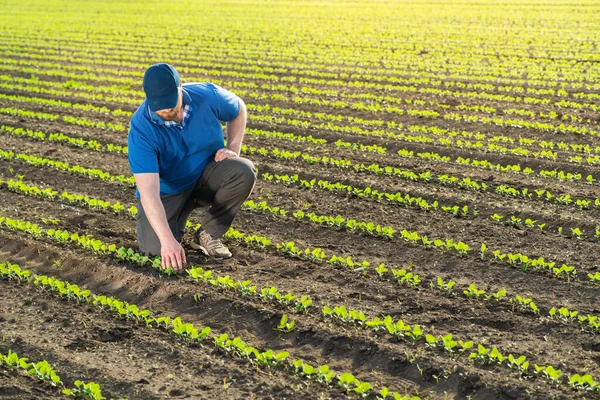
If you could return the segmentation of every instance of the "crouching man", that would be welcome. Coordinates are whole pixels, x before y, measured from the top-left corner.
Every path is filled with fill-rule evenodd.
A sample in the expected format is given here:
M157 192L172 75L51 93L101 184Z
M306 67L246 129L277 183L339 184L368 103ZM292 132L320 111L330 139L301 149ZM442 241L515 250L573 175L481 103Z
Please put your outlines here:
M255 182L256 172L252 161L239 157L245 130L247 113L245 103L234 94L212 83L189 83L182 85L178 72L169 64L155 64L146 70L143 80L143 89L147 97L132 117L128 137L129 164L136 182L138 199L137 234L141 254L162 256L162 268L172 267L179 271L187 261L181 244L187 219L196 207L210 207L202 220L202 228L195 233L191 246L214 258L228 258L232 255L220 239L229 228L242 203L249 197ZM227 147L224 145L221 121L226 122Z

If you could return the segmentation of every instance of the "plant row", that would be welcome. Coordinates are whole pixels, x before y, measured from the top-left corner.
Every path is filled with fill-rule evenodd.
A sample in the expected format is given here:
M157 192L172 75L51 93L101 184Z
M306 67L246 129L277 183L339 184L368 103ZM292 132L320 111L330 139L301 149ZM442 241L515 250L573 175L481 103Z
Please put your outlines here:
M300 180L295 176L263 174L263 179L272 182L288 184L292 183L307 188L312 188L316 185L321 189L332 191L347 191L352 195L360 197L369 197L379 201L383 198L393 203L408 206L413 206L424 210L437 209L439 204L435 200L432 204L421 198L407 198L408 194L403 196L399 193L390 193L380 192L369 188L361 189L339 183L331 183L323 180L315 181ZM16 136L22 136L43 141L51 141L101 151L127 154L127 148L110 143L102 144L94 140L87 140L58 133L47 134L43 132L1 125L0 131ZM600 200L572 199L571 194L556 195L547 190L514 189L505 185L500 185L495 189L498 194L531 199L535 193L538 199L565 205L573 204L583 210L600 207ZM530 175L534 171L528 168L523 169L518 165L496 165L483 161L459 158L455 161L460 164L471 165L477 167L486 168ZM444 175L437 178L443 185L477 189L477 185L466 179L460 180L456 177ZM263 135L270 137L279 136L291 141L302 141L301 137L296 135L270 131L250 130L249 134ZM581 174L575 174L544 170L539 173L544 177L553 176L560 180L574 180L581 179ZM447 212L457 217L466 217L468 213L468 206L449 205L441 207L442 211ZM444 159L435 153L420 154L427 159ZM411 180L418 180L422 176L428 179L428 175L404 174ZM250 147L250 152L269 156L268 150L263 149L254 150ZM596 184L596 180L589 174L586 179L587 184ZM413 156L413 152L399 151L400 156ZM279 152L272 153L286 159L289 155ZM322 143L320 139L309 138L312 143ZM476 208L472 208L473 215L477 214ZM486 189L487 185L482 183L481 188ZM541 230L546 225L538 224ZM313 160L305 157L304 160Z
M48 167L61 171L109 182L116 182L126 186L133 187L135 186L135 180L133 176L126 177L123 175L113 175L107 172L97 168L89 168L78 165L72 165L67 162L58 161L43 157L40 157L23 153L15 153L11 151L5 151L0 148L0 159L7 160L19 160L35 166Z
M306 104L315 106L345 109L350 108L357 111L364 111L374 114L383 112L400 116L407 115L415 117L436 118L441 116L441 112L430 110L431 106L441 110L449 109L449 105L441 104L430 101L406 99L405 103L410 105L425 106L424 108L410 109L404 109L396 106L384 105L372 101L367 105L362 102L349 102L338 100L326 100L319 97L309 97L307 92L301 97L297 96L290 99L280 94L268 95L264 93L259 93L242 89L237 89L236 93L243 98L259 100L276 100L280 102L291 103L302 105ZM113 115L117 117L123 116L131 118L132 112L119 109L113 110L88 104L80 104L51 99L14 95L0 94L0 99L21 102L47 105ZM22 86L7 84L1 85L12 91L19 89L30 92L51 94L55 96L70 96L72 92L53 90L49 93L47 89L43 89L36 86ZM264 107L271 108L273 113L280 114L304 116L304 113L293 109L282 109L278 107L271 107L267 104L263 106L249 105L252 110L262 111ZM481 111L488 113L497 113L496 108L475 105L471 106L463 104L453 107L458 110ZM511 108L500 110L505 114L514 114L528 116L535 119L539 115L529 110ZM583 118L574 115L562 114L560 118L571 122L584 123ZM548 118L555 120L559 118L557 112L549 112L548 114L540 113L539 117ZM126 102L131 104L139 100L139 92L135 92L138 96ZM457 114L453 113L442 116L446 119L450 114L454 119ZM120 94L116 88L111 93Z
M0 366L3 366L9 370L21 371L57 389L62 389L62 393L68 397L73 398L92 400L103 400L107 399L102 395L100 385L94 382L84 382L76 379L73 388L66 388L57 372L45 359L38 362L30 362L28 358L24 357L19 357L18 354L9 349L7 354L0 354ZM3 262L0 265L0 276L4 279L17 279L21 282L28 282L31 274L20 269L17 265ZM119 400L127 400L123 398Z
M534 368L530 369L530 362L525 355L516 355L511 354L505 355L495 347L487 347L481 344L475 345L473 341L464 341L455 339L452 334L440 335L436 336L429 334L419 325L410 325L401 320L395 321L389 316L370 318L361 311L357 310L348 310L343 305L332 308L325 306L322 311L323 315L337 322L351 323L376 333L385 332L398 339L411 344L424 343L427 347L438 350L456 359L468 354L468 358L480 365L498 365L516 371L522 379L529 379L537 377L541 377L549 383L557 385L563 383L563 372L551 365L541 365L533 364ZM582 375L578 374L568 375L568 383L573 390L600 391L600 387L589 374Z
M279 207L271 207L265 201L257 203L249 199L243 205L244 209L269 213L280 217L290 214L298 220L304 220L317 225L345 229L349 231L356 231L366 235L377 236L389 239L393 239L397 230L389 226L382 226L369 221L358 221L354 219L347 219L339 215L335 216L320 215L312 212L308 213L300 210L291 213ZM530 269L535 271L548 272L559 278L563 278L569 280L575 277L577 272L575 267L564 264L557 268L553 262L541 262L543 256L537 259L518 253L503 253L499 250L495 250L493 260L502 264L505 260L510 265L521 268L525 271ZM444 239L432 239L418 233L402 229L400 233L403 240L410 244L424 247L425 249L436 248L442 251L455 252L458 256L468 254L471 250L468 244L448 238ZM482 260L485 252L485 244L482 244ZM103 207L100 202L96 202L94 206Z
M117 116L130 116L132 112L124 111L119 109L112 111L103 107L99 107L86 104L73 104L66 102L56 100L23 96L5 95L0 95L1 98L6 98L15 101L31 103L48 104L62 107L82 109L105 114L110 112ZM326 121L341 121L340 117L322 113L312 113L294 109L284 109L277 107L273 107L268 104L262 105L255 105L249 104L248 107L253 110L261 113L270 112L277 114L300 116L306 118L315 119L322 119ZM346 117L349 122L359 122L363 125L372 126L384 126L384 120L364 120L353 117ZM530 155L544 157L544 151L531 153L528 149L516 148L510 150L511 154L521 156L526 156ZM433 112L425 110L409 110L407 114L415 116L427 117ZM240 95L247 95L251 98L257 98L261 99L265 96L241 90L243 91L238 91ZM508 152L505 147L494 146L490 144L487 151ZM73 122L83 126L92 126L90 121L77 119ZM583 157L570 157L570 161L578 163L582 163ZM340 107L345 108L349 105L339 101L331 103ZM390 112L405 114L402 110L388 107ZM402 124L395 124L391 125L388 121L387 127L402 128ZM128 104L135 104L139 103L139 99L127 100ZM584 148L590 151L592 146L586 145L578 145L578 147ZM107 128L114 130L120 130L120 128L111 124ZM106 128L107 126L100 123L100 128ZM588 157L588 163L590 159L600 162L592 157ZM353 105L354 108L362 108L357 105ZM306 103L310 98L303 98ZM477 142L480 148L483 145L479 142ZM536 142L532 138L530 144ZM478 147L470 146L470 148L478 149ZM457 117L454 113L451 119ZM449 145L449 141L445 141L446 145ZM546 142L541 141L540 146ZM35 91L35 87L30 89ZM411 129L412 125L407 128Z
M446 146L466 147L472 150L491 152L516 155L522 157L544 158L555 160L558 154L550 149L532 152L528 149L519 147L511 149L491 143L485 149L479 140L475 142L457 140L454 144L450 138L439 138L440 143ZM87 127L125 131L123 125L107 124L102 121L94 121L82 118L63 116L62 120L67 123ZM13 108L1 108L0 113L24 117L46 120L54 120L61 117L57 115ZM313 122L274 118L270 116L251 115L249 119L261 122L271 122L289 124L306 128L313 126ZM380 153L384 153L387 149L376 145L366 145L338 140L335 145L340 147ZM345 132L365 134L372 132L356 126L348 127L332 125L331 120L326 125L322 124L318 127L327 130L341 130ZM386 136L401 140L431 143L431 139L425 136L415 136L386 132ZM302 111L292 110L309 118L313 116L317 118L338 119L327 114L313 114ZM561 171L550 171L545 175L540 171L543 176L549 176L553 173L560 177L576 176L581 174L574 174ZM586 157L585 161L589 164L595 165L600 163L600 155ZM505 172L507 168L500 168L485 160L477 161L481 163L485 163L487 168ZM581 165L585 159L581 156L569 156L569 162ZM573 145L569 147L575 149L579 148L589 153L593 149L588 145ZM289 134L280 134L267 135L269 136L282 139L289 139ZM358 119L354 117L347 117L349 121L363 124L368 121ZM425 156L430 155L433 160L442 161L444 157L434 157L435 153L421 153ZM401 149L399 155L411 157L411 151ZM71 106L87 107L92 110L99 107L89 105L75 104ZM27 98L32 101L55 102L54 100ZM269 106L258 106L248 105L249 108L262 109ZM554 143L543 142L546 148ZM318 141L309 136L307 140L313 142ZM256 130L264 135L266 131ZM72 103L62 102L56 102L70 105ZM295 135L294 139L298 139L301 135ZM409 129L418 128L412 125ZM317 142L323 144L322 139ZM561 148L567 147L564 143ZM384 134L382 130L379 134Z
M434 176L430 171L416 172L406 168L401 169L393 166L382 166L375 164L368 165L355 163L348 159L343 159L324 156L320 157L298 151L293 152L277 149L256 148L243 144L242 151L247 154L283 160L300 160L309 164L318 164L329 167L330 166L350 170L361 173L368 173L378 175L389 175L415 182L431 182L435 179L443 186L453 187L464 190L483 192L487 191L489 186L484 182L479 182L468 177L461 178L445 174ZM588 209L593 206L600 209L600 199L575 199L568 193L560 195L545 189L526 188L518 189L502 184L493 187L495 193L506 196L520 197L525 200L531 200L536 199L563 205L576 205L582 209ZM590 183L595 183L595 179Z
M317 181L314 179L310 181L302 180L296 176L263 174L262 178L267 181L289 185L294 184L304 188L310 188L317 187L325 190L347 192L354 196L371 198L379 201L384 198L394 204L416 207L423 210L438 209L439 203L435 201L430 203L420 197L416 198L407 194L403 196L399 193L390 193L382 192L368 188L360 189L337 182L333 183L321 180ZM127 154L127 147L123 147L109 143L105 145L93 140L87 140L58 133L45 134L44 132L1 125L0 131L16 136L23 136L43 141L53 141L64 144L101 151ZM583 210L600 206L600 200L572 199L570 195L555 195L546 190L536 190L531 194L528 189L519 190L505 186L499 186L495 191L500 194L526 198L531 198L533 193L547 201L553 201L559 204L567 205L572 203ZM481 167L495 169L502 167L503 170L528 175L532 173L531 169L526 168L522 170L519 165L497 166L477 160L463 159L459 157L456 161L461 164L469 164ZM528 219L521 224L522 219L513 216L504 223L518 227L523 224L527 227L537 227L542 231L546 224L539 224L535 221ZM469 211L468 206L441 206L441 210L457 217L467 217ZM253 134L274 136L273 135L286 136L287 140L296 141L301 139L295 135L276 132L251 130ZM443 185L455 185L459 180L455 177L442 176L438 178ZM555 176L562 180L572 180L582 175L576 173L575 178L569 173L565 174L561 171ZM583 232L578 228L572 228L574 236L580 239ZM590 174L586 179L587 184L597 183ZM403 156L413 156L413 152L403 152L398 153ZM495 214L490 217L498 223L499 215ZM428 153L427 158L432 158L435 153ZM477 215L477 210L473 207L472 211L473 215ZM459 182L458 187L466 187L466 181L463 185ZM546 171L541 171L542 175L547 176ZM318 139L309 138L315 143ZM558 234L562 234L560 227ZM97 175L103 175L97 171Z
M90 296L90 290L82 290L75 285L45 276L31 276L30 271L21 271L17 266L8 264L8 268L0 269L3 274L10 279L33 282L70 299L89 302L93 298L93 304L117 313L126 318L144 322L149 326L165 324L165 328L184 338L201 341L211 332L208 327L200 331L176 318L172 320L168 317L151 318L148 310L140 310L137 306L112 300L103 296ZM348 310L342 306L332 308L325 306L322 315L347 323L353 323L376 332L383 330L400 339L409 339L412 344L426 338L426 346L437 347L450 354L459 355L473 346L473 342L454 341L451 334L437 337L424 334L422 328L417 325L412 327L401 320L395 321L389 315L381 318L368 319L363 312L356 310ZM265 301L293 307L296 311L307 312L313 301L305 296L299 298L291 294L283 295L274 287L266 287L259 290L248 281L234 281L228 276L213 277L212 271L205 271L199 267L186 270L190 279L226 289L237 290L242 296L255 296ZM488 349L479 344L477 353L471 353L469 357L483 364L502 364L508 360L507 366L518 371L523 376L527 375L529 362L525 361L525 356L516 357L509 355L505 357L495 349ZM65 238L100 253L114 251L120 259L132 258L143 264L144 260L134 256L132 249L116 249L110 245L92 246L80 235L50 230L45 233L52 238L60 237L59 241L66 242ZM413 286L420 284L419 276L405 270L392 270L392 275L401 284ZM551 366L536 366L535 375L542 376L554 383L559 383L563 373ZM24 230L39 236L43 231L24 221L6 219L0 221L11 228ZM581 382L589 383L594 381L589 375L580 376L576 374L568 378L573 389L597 390L595 383L589 387L580 386ZM577 312L553 308L549 314L564 322L570 322L576 319ZM302 370L302 375L314 379L319 369L297 360L294 364L297 373ZM356 392L360 394L370 392L371 386L362 382L348 382L344 385L340 377L339 385L349 390L354 383ZM538 309L530 299L523 299L518 296L510 302L519 307L538 313ZM485 296L485 291L479 290L472 284L464 293L467 298L478 298ZM222 335L214 338L217 347L229 348L234 342L229 343L228 335ZM452 281L446 282L438 278L438 290L451 291L454 285ZM295 326L285 318L276 329L292 331ZM588 315L587 317L579 317L580 322L596 323L596 330L600 324L597 317ZM257 364L271 366L287 357L270 352L269 355L275 357L274 364L265 364L257 357ZM506 291L502 290L485 298L500 301L506 296ZM388 270L381 264L376 271L382 279Z
M217 66L222 69L227 69L267 73L304 75L334 78L361 78L370 81L385 81L397 83L419 83L467 88L480 90L484 89L493 90L495 86L488 83L476 82L480 80L496 83L510 84L533 85L552 88L559 87L558 91L553 89L543 94L562 94L561 90L567 86L574 88L584 88L584 84L560 80L554 81L511 78L507 80L505 74L482 76L478 74L453 76L453 80L444 79L440 81L440 74L424 69L412 72L413 68L403 68L407 64L394 60L395 67L389 66L382 68L377 64L365 60L367 66L346 65L346 60L338 59L335 65L321 65L296 59L287 61L280 58L283 54L277 53L277 60L264 59L264 53L260 54L261 63L257 66L256 59L248 58L248 48L243 54L235 53L231 57L231 62L225 63L212 52L208 52L203 49L197 49L196 58L192 59L187 56L183 59L175 56L174 60L184 69L192 66L211 67ZM81 51L81 44L61 43L58 53L68 51L74 62L93 63L138 69L147 64L148 51L140 49L139 44L135 46L127 45L120 52L94 53L93 61L90 61L90 50ZM59 61L65 60L60 53L49 57L48 49L55 50L54 48L37 42L35 46L23 47L31 38L21 38L12 46L8 42L3 54L23 57L24 52L28 57L46 60L51 59ZM169 51L152 48L151 54L155 54L155 59L165 58ZM513 86L502 88L520 91ZM220 46L221 42L212 42L214 46ZM468 79L468 83L461 82Z
M508 85L495 85L491 83L470 82L466 83L455 80L439 79L439 75L421 71L418 76L405 78L384 75L390 72L387 68L378 73L359 73L355 70L350 73L321 72L315 70L314 64L309 68L299 70L295 60L292 74L279 66L275 68L266 66L245 63L232 67L232 63L225 63L219 58L209 61L205 59L191 63L187 60L180 62L180 68L188 73L215 76L225 76L238 79L242 78L261 79L269 81L309 82L313 81L335 87L345 87L372 88L410 92L431 89L443 90L456 89L460 92L468 90L478 93L484 92L515 93L522 95L515 103L536 95L581 98L586 98L586 92L570 93L562 88L538 89L530 86L532 81L524 81L528 87L514 85L514 79L507 80ZM78 58L70 54L70 62L84 65L69 64L70 68L90 72L94 71L84 64L105 65L112 68L95 68L107 74L135 76L140 75L138 71L146 65L147 61L129 62L122 58L132 57L130 53L118 55L119 61L104 57L89 58L89 52ZM46 52L38 54L28 53L24 56L24 52L20 49L15 51L6 50L2 52L5 56L18 55L19 61L7 58L5 62L20 65L36 65L44 61L44 66L49 68L56 67L56 63L46 62L51 60L64 62L64 55L51 55ZM569 83L574 88L583 87L583 84ZM464 76L464 79L472 80L475 76ZM497 77L493 79L494 84L503 78ZM401 75L407 75L407 70L403 69ZM543 98L539 100L545 103L550 101ZM133 70L125 70L124 66ZM331 71L331 65L326 70ZM543 84L539 80L536 84Z
M88 290L83 290L74 284L48 276L32 274L30 270L23 270L17 264L0 263L0 275L5 279L32 284L58 296L79 302L92 304L102 310L132 321L143 324L150 328L158 328L163 329L187 341L194 342L201 342L210 337L211 328L207 326L200 330L192 324L186 323L179 317L172 318L167 316L154 317L149 310L140 308L134 304L127 303L114 297L93 294ZM275 367L279 367L284 370L294 370L297 375L326 385L337 384L348 393L354 392L361 397L366 397L375 393L373 387L367 382L362 382L349 373L336 374L325 365L314 367L300 360L290 360L288 352L276 352L272 350L260 351L246 343L239 337L231 338L226 334L212 336L213 341L216 348L228 354L245 359L253 365L268 369ZM397 399L409 399L395 392L391 393L387 388L383 388L377 396L382 399L390 398ZM320 373L313 375L301 374L296 365L300 363L315 369ZM413 396L411 400L419 398Z
M368 187L362 189L338 182L330 182L326 180L316 179L307 180L299 178L298 174L291 175L263 173L260 178L270 183L282 184L288 186L297 186L303 189L318 189L333 192L347 193L349 196L363 198L371 199L379 202L383 200L399 206L414 208L426 211L442 211L454 215L452 216L466 218L470 214L474 216L477 215L476 206L456 205L441 206L437 200L430 202L421 197L414 197L407 193L403 195L400 191L394 193L382 191Z
M509 61L515 69L509 71L501 65L497 68L489 68L474 62L468 57L472 52L465 54L464 48L444 47L441 52L456 54L452 61L442 58L415 59L406 55L414 52L414 42L406 42L395 57L387 58L385 67L381 66L379 54L380 46L362 46L360 57L330 41L315 44L305 57L299 58L296 52L286 41L271 37L266 47L261 46L262 41L236 37L223 42L209 34L199 36L201 42L210 46L194 48L194 55L174 56L178 63L194 65L205 63L211 67L215 61L218 65L232 68L217 55L224 53L231 57L233 64L249 65L257 71L302 74L306 70L312 70L312 75L336 78L348 76L372 80L371 75L387 81L386 73L395 79L396 75L407 76L415 82L433 82L439 85L465 86L469 84L478 89L487 82L522 85L526 87L539 86L543 88L590 88L589 77L578 68L566 69L544 68L544 64L530 64L528 58L521 55L530 50L518 42L511 43L510 49L498 48L506 58L497 61ZM152 43L132 42L109 34L92 43L78 31L71 31L68 39L61 37L58 45L50 43L54 38L12 34L7 38L7 50L15 51L17 55L22 55L24 45L29 49L44 54L55 52L81 57L93 56L95 60L111 60L116 65L120 66L127 62L137 61L139 65L146 65L150 56L156 59L168 58L170 48ZM553 47L554 54L576 59L587 59L590 54L585 55L571 48L559 49ZM322 45L329 49L335 44L336 54L332 56L328 50L324 55L320 50ZM452 65L455 74L447 75L449 61ZM472 38L463 36L455 41L461 43ZM573 42L566 38L560 45L569 45ZM530 72L525 79L521 73L522 69ZM387 40L380 44L392 45ZM309 32L303 24L303 32ZM499 41L505 45L504 37ZM261 61L259 66L255 65L257 60ZM183 45L186 39L178 41ZM362 60L360 66L355 65Z
M236 241L252 248L259 249L273 248L278 252L287 256L318 263L327 263L333 266L349 267L366 275L371 264L366 260L359 262L353 260L351 256L345 256L333 254L329 256L320 248L311 248L299 249L293 241L274 244L270 239L260 235L249 235L232 228L225 233L225 238ZM85 203L89 208L121 214L126 210L130 216L135 217L138 212L137 207L133 205L127 208L119 202L114 203L80 194L75 194L64 191L60 194L51 188L41 189L34 185L29 185L21 181L12 179L7 181L0 179L0 185L6 185L7 189L17 193L50 199L57 199L77 205ZM505 262L512 266L519 267L525 271L530 268L537 270L552 272L559 277L563 277L569 280L576 275L576 270L571 266L564 265L557 269L554 262L545 262L544 258L532 259L522 254L502 253L497 249L493 254L493 260L500 263ZM256 203L251 200L242 205L244 209L255 211L259 210L273 215L282 216L288 215L288 211L281 208L268 206L266 202ZM419 284L420 280L418 275L414 275L405 271L392 269L392 275L398 278L398 283L406 283ZM126 259L143 264L151 262L148 258L138 258L133 249L119 249L116 253L122 259ZM415 243L420 236L415 232L402 231L402 235L405 240ZM375 271L380 279L389 271L382 263ZM588 276L592 282L600 282L600 273L590 274ZM466 296L481 299L485 292L474 288L473 292L476 296ZM481 259L485 258L487 247L484 243L481 248ZM94 245L95 249L109 248L117 250L108 246ZM67 239L67 234L61 232L58 236ZM161 264L155 258L153 265L157 266ZM188 229L193 225L188 221ZM200 229L198 224L194 229ZM438 280L438 290L440 284Z
M35 236L44 235L61 243L74 243L100 254L112 254L116 259L130 262L139 265L149 264L162 272L160 258L151 259L141 255L131 248L117 247L92 238L54 229L46 231L29 222L7 219L0 221L10 228L25 231ZM287 256L317 263L325 262L335 267L349 267L366 277L370 264L366 260L360 263L354 262L350 256L346 257L333 255L328 259L321 248L299 250L293 241L274 245L271 240L263 236L245 234L232 228L224 235L227 239L236 241L250 247L263 250L270 247ZM259 289L249 281L235 281L229 276L213 276L213 271L205 271L200 267L186 270L190 279L226 289L234 289L245 295L255 296L263 301L276 303L306 313L313 302L308 296L296 296L291 293L281 294L277 288L270 286ZM578 316L579 312L566 309L553 307L549 312L549 316L564 323L578 321L583 328L596 332L600 331L600 319L594 315ZM416 287L420 285L421 278L410 269L388 269L381 263L375 270L378 279L386 280L391 278L401 285ZM507 299L506 289L488 295L485 290L479 289L472 283L463 293L466 298L480 301L485 300L499 302ZM518 295L507 301L513 311L530 312L539 316L539 310L531 298L526 298ZM446 281L438 277L436 282L430 282L429 286L451 296L455 296L454 281ZM527 263L526 257L522 255L515 257L509 253L509 263ZM543 259L531 260L533 266L548 265L552 268L555 263L545 263ZM589 274L591 280L600 282L600 272L595 275ZM501 261L506 257L497 251L493 255ZM137 210L131 206L130 213L135 216ZM170 275L175 272L168 268L165 272ZM568 267L564 266L560 269L555 269L560 273ZM482 245L482 258L485 251ZM273 212L280 212L274 208Z

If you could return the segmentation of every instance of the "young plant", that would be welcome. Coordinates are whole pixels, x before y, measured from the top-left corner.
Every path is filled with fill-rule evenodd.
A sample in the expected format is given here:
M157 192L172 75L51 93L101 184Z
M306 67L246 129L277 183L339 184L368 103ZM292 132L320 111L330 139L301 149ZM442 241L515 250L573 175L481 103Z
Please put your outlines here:
M485 290L478 290L475 284L471 284L468 288L468 289L463 291L464 294L467 298L479 300L486 293Z
M305 296L300 297L302 298L296 300L296 310L300 312L308 313L308 308L312 305L313 301Z
M485 254L487 250L487 245L484 243L481 244L480 252L480 256L483 261L485 258Z
M295 321L293 320L288 321L288 317L285 313L282 317L278 326L273 329L288 333L294 330L295 328Z
M389 271L389 269L385 267L384 263L381 263L375 270L378 275L379 279L383 279L385 274Z
M76 387L72 389L64 389L62 394L75 398L82 398L92 400L102 400L106 399L102 394L100 388L98 384L94 382L90 382L86 383L77 379L74 383Z
M529 361L526 360L526 356L523 355L517 358L516 358L511 354L509 354L507 359L508 363L508 365L511 369L515 369L521 373L522 374L526 373L528 369L529 365Z
M446 282L440 277L438 277L435 285L432 281L430 284L430 286L444 292L451 293L452 293L452 289L456 283L456 282L450 280L450 281Z

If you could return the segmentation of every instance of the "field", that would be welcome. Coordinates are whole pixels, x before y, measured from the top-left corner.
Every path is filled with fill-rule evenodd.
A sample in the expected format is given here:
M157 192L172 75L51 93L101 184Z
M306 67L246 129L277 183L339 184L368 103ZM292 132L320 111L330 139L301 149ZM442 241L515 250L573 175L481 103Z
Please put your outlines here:
M0 398L171 399L544 399L599 398L600 386L600 198L600 4L590 1L421 2L261 1L25 1L6 0L0 6L0 348ZM141 83L146 67L164 61L176 66L184 82L211 81L235 92L247 103L249 114L243 154L258 166L258 183L224 239L235 257L218 263L195 252L188 244L203 211L192 214L185 240L189 263L181 275L160 270L160 262L137 255L135 187L126 156L129 118L144 98Z

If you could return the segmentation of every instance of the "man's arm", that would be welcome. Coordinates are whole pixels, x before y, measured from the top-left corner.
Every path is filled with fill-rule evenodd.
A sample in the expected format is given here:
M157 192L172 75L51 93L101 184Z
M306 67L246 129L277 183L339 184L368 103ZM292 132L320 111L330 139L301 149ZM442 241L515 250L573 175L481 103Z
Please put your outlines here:
M160 241L161 249L162 267L166 269L171 266L176 270L181 270L186 261L185 253L181 245L175 238L169 227L164 207L160 199L160 182L158 173L140 173L134 175L137 187L140 194L140 200L147 218Z
M215 156L215 161L220 161L227 158L241 155L240 154L243 140L246 126L247 116L247 111L245 103L240 98L239 111L237 117L231 121L226 123L227 149L222 149L217 152ZM231 154L232 153L225 150L229 150L235 153L235 155Z

